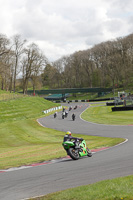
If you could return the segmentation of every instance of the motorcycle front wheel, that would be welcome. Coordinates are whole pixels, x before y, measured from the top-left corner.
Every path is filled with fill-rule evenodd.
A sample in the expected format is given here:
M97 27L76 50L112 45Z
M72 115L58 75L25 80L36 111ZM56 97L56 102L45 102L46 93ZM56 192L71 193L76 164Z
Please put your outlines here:
M78 160L79 158L79 154L78 150L73 148L69 148L68 151L69 156L74 160Z
M90 149L87 148L87 155L88 157L92 157L92 153Z

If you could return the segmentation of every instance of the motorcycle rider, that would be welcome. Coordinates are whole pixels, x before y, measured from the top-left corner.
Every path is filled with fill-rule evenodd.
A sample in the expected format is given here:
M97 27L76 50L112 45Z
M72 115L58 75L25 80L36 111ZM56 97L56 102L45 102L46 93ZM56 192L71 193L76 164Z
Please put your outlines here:
M65 117L65 111L63 111L62 114L62 119L66 118Z
M65 112L65 108L63 108L62 112Z
M58 117L57 116L57 112L54 113L54 118Z
M69 109L70 112L72 110L72 106L70 106Z
M73 122L74 121L76 116L73 112L72 117Z
M73 108L76 109L77 109L77 105Z
M65 113L65 117L69 116L68 115L68 111L66 109Z
M80 142L83 141L83 138L79 138L75 137L72 136L70 131L67 131L65 136L64 137L64 142L74 140L75 146L75 148L80 148Z

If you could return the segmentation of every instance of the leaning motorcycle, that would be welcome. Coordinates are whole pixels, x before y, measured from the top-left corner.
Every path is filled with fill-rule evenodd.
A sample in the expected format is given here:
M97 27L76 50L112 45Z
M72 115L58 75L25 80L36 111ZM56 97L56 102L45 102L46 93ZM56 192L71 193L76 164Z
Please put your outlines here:
M77 149L77 146L74 141L66 141L62 143L63 146L67 153L73 160L77 160L81 157L86 156L91 157L92 155L92 153L90 149L88 149L88 146L87 148L86 143L84 139L81 143L80 142Z
M72 120L74 121L76 116L74 115L76 114L72 114Z

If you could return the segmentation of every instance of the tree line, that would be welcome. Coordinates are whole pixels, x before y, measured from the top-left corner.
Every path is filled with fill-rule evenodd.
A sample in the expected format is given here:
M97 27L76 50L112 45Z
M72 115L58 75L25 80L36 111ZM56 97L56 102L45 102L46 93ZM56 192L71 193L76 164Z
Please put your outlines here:
M132 34L125 37L117 38L115 40L103 42L87 50L75 52L75 53L69 56L65 56L58 60L54 62L52 66L47 66L44 70L44 80L52 87L56 87L73 88L80 87L78 88L87 87L110 87L117 88L115 87L129 88L133 89L133 34Z
M67 56L64 56L57 60L51 63L35 43L27 44L27 40L22 40L20 35L15 35L9 40L6 36L1 34L0 37L0 77L1 89L5 89L16 92L16 82L18 82L18 75L20 76L19 81L19 88L23 88L23 93L25 94L30 84L33 88L33 90L43 87L53 88L72 88L95 87L110 87L117 88L115 87L129 88L133 89L133 34L113 40L100 43L96 45L89 49L83 51L79 51Z
M29 79L32 83L33 88L35 91L35 86L37 85L39 77L43 71L44 68L47 62L47 58L39 48L37 44L33 43L29 44L27 40L26 39L22 39L20 35L15 35L10 39L5 36L7 35L0 34L0 79L1 89L3 90L16 91L16 84L19 84L19 89L23 89L23 93L25 94L28 88Z

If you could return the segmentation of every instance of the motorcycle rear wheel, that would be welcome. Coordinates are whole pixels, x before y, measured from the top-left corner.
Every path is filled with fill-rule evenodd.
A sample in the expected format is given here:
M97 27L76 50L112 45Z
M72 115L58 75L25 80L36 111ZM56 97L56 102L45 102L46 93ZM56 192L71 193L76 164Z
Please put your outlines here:
M74 160L78 160L79 158L79 154L78 150L77 150L73 148L69 148L68 151L69 156Z

